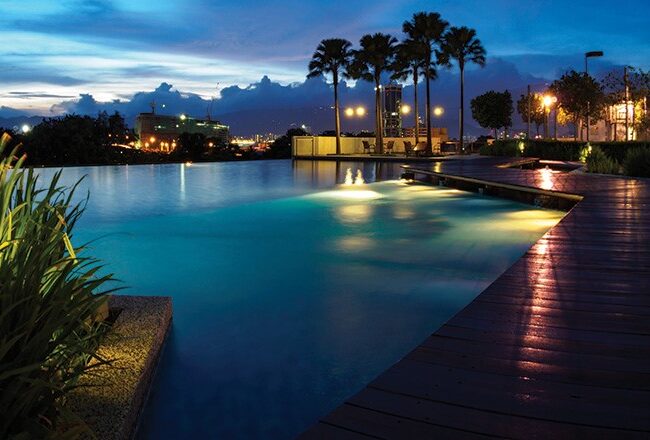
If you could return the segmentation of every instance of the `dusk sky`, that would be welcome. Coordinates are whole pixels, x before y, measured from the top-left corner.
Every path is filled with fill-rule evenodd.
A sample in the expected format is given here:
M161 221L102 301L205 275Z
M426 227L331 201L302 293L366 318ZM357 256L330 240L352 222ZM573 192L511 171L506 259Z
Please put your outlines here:
M214 113L223 114L254 108L272 109L268 102L275 101L278 107L308 108L326 105L326 96L319 84L300 90L296 84L304 81L310 56L321 38L344 37L356 44L362 34L379 31L401 36L401 23L417 11L437 11L453 25L474 27L488 52L488 66L475 76L474 90L478 92L488 87L511 87L515 94L528 82L551 80L568 68L584 69L583 53L588 50L604 50L605 57L591 61L595 73L626 64L650 69L650 4L646 1L543 1L537 2L493 1L386 1L352 0L345 3L313 0L289 1L241 0L237 1L171 0L154 2L137 0L66 0L55 2L48 0L0 0L0 55L4 63L0 73L0 117L23 115L55 115L67 111L83 112L85 108L77 102L82 93L90 103L89 112L107 102L121 100L108 109L123 109L137 92L152 92L164 82L163 91L181 93L170 97L170 108L198 113L206 103L198 98L211 99L228 90L235 101L217 100ZM438 87L441 103L455 95L448 89L454 83L457 73L453 70L442 76ZM268 88L276 94L248 93L266 74ZM146 111L149 95L145 95L133 111ZM293 92L299 96L284 99ZM174 96L180 101L172 104Z

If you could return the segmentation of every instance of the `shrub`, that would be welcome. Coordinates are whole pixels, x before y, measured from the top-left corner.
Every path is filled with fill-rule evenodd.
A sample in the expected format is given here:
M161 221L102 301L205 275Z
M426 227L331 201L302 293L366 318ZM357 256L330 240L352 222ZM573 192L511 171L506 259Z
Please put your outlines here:
M626 157L628 152L632 149L643 148L650 148L650 142L638 141L619 141L617 142L603 142L595 143L606 155L620 163L623 163Z
M620 166L616 161L610 158L598 147L592 147L591 151L588 155L586 159L587 171L591 173L614 174L618 174Z
M581 159L581 154L585 148L586 144L584 142L568 141L546 140L527 140L525 144L524 156L531 157L536 157L541 159L550 160L577 161Z
M624 174L628 176L641 177L650 177L650 148L637 147L628 150L623 163Z
M479 151L481 155L495 156L499 156L516 157L521 155L520 145L522 141L515 139L508 139L506 140L497 140L492 143L492 145L485 144L481 146Z
M94 319L106 304L108 291L97 292L112 277L96 275L99 267L95 259L80 256L84 247L74 247L71 242L72 229L84 210L85 202L74 204L72 200L75 188L68 189L59 186L60 172L42 189L32 170L27 171L22 168L24 156L16 160L14 150L0 164L0 429L0 438L49 438L56 435L74 437L86 429L82 423L69 423L72 417L64 408L66 394L74 388L78 377L90 368L88 362L93 356L108 326ZM0 139L0 154L4 150L7 138Z

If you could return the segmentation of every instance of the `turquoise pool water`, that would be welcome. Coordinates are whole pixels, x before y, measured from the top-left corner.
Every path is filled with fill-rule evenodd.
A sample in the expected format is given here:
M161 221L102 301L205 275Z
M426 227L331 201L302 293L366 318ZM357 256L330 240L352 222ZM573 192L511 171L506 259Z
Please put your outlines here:
M527 250L563 214L495 198L483 197L450 189L400 183L398 167L375 164L276 161L268 162L69 168L64 173L66 182L88 173L84 186L91 194L89 208L73 240L80 242L94 240L93 253L108 262L109 268L130 288L124 293L173 296L173 327L138 435L146 439L185 438L292 438L394 363L470 301ZM341 187L347 168L361 169L367 181L388 180L357 187Z

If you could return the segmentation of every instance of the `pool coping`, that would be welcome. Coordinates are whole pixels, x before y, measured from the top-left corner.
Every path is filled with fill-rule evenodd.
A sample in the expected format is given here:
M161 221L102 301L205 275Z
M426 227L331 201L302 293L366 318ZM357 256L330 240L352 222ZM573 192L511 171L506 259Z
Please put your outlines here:
M119 314L106 338L100 346L97 352L100 357L109 361L108 365L98 365L80 377L77 388L67 398L66 407L79 417L94 433L97 438L103 440L124 440L134 438L138 427L140 416L146 403L161 355L171 327L172 317L172 297L160 296L140 296L112 295L109 300L109 308Z
M517 438L536 436L585 437L642 437L650 433L650 421L642 416L650 407L647 396L650 371L644 357L650 355L650 299L639 290L650 284L649 254L636 238L650 236L650 180L567 173L545 176L542 170L521 170L506 168L511 158L493 158L465 163L444 164L434 170L404 166L410 172L455 185L472 185L475 190L495 188L569 201L568 214L475 299L406 356L302 434L300 438L398 438L495 436ZM608 265L601 260L613 252L622 254ZM579 401L562 394L570 389L583 400ZM528 398L520 399L524 389Z

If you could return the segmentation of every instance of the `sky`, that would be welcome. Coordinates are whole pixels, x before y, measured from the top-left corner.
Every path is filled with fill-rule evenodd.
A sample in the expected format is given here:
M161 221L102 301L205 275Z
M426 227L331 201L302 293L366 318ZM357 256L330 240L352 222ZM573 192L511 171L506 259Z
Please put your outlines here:
M650 1L490 1L350 0L346 2L321 0L161 0L154 2L147 0L0 0L0 118L31 116L54 116L69 112L93 114L102 109L123 111L129 117L146 110L153 99L170 112L185 112L201 118L208 112L231 124L236 131L284 131L287 124L306 122L320 129L328 128L332 94L324 80L305 81L309 59L321 38L343 37L356 44L363 33L386 32L401 38L401 23L417 11L437 11L453 25L474 27L488 54L488 65L469 74L473 79L467 99L490 88L509 89L518 96L529 82L539 87L569 69L584 69L584 51L603 50L606 56L589 61L592 72L605 72L627 64L650 70ZM441 71L440 79L433 84L434 100L449 108L446 123L452 124L457 110L457 71ZM342 93L348 104L372 104L372 86L349 82ZM349 121L350 129L363 125L364 121Z

